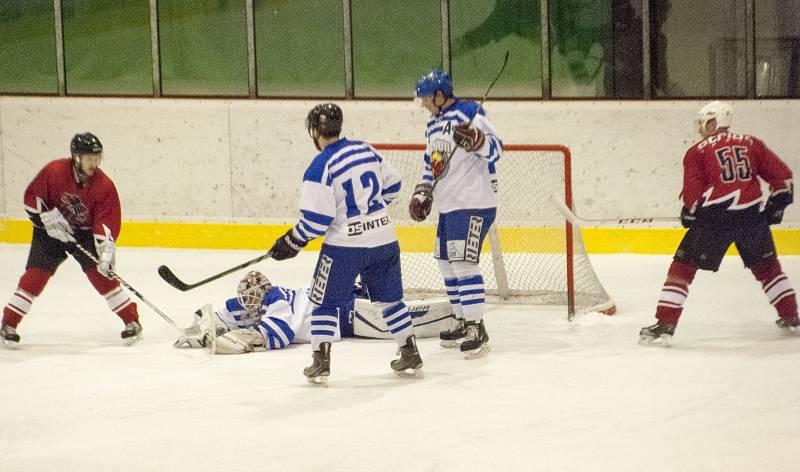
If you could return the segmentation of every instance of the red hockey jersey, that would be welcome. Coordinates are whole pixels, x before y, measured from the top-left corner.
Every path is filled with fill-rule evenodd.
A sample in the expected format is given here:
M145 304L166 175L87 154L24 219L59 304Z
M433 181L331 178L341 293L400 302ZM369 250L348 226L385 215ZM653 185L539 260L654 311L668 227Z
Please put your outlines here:
M26 211L35 225L41 226L39 215L42 211L46 211L57 207L73 228L86 231L91 230L97 239L102 240L110 236L114 241L118 238L121 222L121 209L118 193L111 179L99 167L84 186L79 186L73 176L72 159L53 160L42 169L28 186L24 194L24 203Z
M768 182L772 193L792 190L792 171L762 141L752 136L735 134L724 131L720 131L691 147L686 153L683 160L684 170L684 181L681 196L684 206L693 211L699 208L713 206L720 209L737 210L748 208L758 204L763 200L759 177Z

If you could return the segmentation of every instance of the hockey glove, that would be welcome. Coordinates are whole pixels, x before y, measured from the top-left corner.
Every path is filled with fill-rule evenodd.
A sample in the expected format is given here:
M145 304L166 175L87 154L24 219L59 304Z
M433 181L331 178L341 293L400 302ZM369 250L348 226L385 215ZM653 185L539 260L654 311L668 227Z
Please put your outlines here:
M682 226L685 228L691 228L692 224L696 222L697 218L694 214L690 212L690 210L685 207L682 207L680 218Z
M112 279L113 277L112 273L115 267L115 257L116 247L114 241L110 239L104 239L101 243L97 245L98 261L97 269L99 273L107 278Z
M273 259L280 261L294 257L306 246L307 242L295 237L293 233L293 228L291 228L282 236L276 240L270 251Z
M769 225L773 225L780 224L782 221L784 210L788 205L792 203L792 192L782 192L771 195L767 201L764 211Z
M457 146L462 148L469 152L474 152L481 148L485 141L485 135L480 129L467 127L467 124L462 124L455 127L453 131L453 138Z
M409 205L409 212L412 219L419 222L424 221L430 213L432 205L433 199L431 191L431 184L427 183L423 183L416 186Z
M43 224L48 235L53 238L65 243L73 243L77 241L73 236L73 230L69 223L60 212L58 208L53 208L52 210L41 212L40 217Z

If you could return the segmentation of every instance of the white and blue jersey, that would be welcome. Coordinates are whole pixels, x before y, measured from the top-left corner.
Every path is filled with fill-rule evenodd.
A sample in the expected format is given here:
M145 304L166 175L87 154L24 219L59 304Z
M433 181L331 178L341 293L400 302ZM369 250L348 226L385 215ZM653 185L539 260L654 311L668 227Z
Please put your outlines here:
M374 248L394 242L397 238L386 207L398 195L401 183L399 173L380 156L373 147L364 142L343 138L328 145L313 160L304 174L300 202L300 219L293 231L294 235L305 241L324 236L327 244L346 247Z
M425 135L427 146L424 157L424 166L422 181L432 183L435 177L434 169L441 166L443 160L453 152L447 172L441 179L434 190L434 199L441 214L456 210L497 208L496 188L497 184L496 165L502 154L502 142L483 109L476 102L456 99L455 102L427 122ZM483 131L485 138L484 145L475 152L469 152L456 146L453 137L453 130L456 125L467 124L474 115L471 126Z
M311 342L311 313L313 306L309 299L308 289L295 290L274 286L264 295L259 311L251 313L244 309L236 297L227 300L224 307L216 311L218 332L246 328L258 330L266 339L265 348L269 350L283 348L292 343L301 344ZM335 341L340 340L340 334L337 329L333 336Z

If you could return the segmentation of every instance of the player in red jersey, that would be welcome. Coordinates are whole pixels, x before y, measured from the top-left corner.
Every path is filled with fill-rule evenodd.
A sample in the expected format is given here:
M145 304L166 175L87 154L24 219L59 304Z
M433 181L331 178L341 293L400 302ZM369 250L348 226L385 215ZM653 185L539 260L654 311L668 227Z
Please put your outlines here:
M796 331L800 325L795 292L779 263L769 225L781 223L784 209L793 201L792 171L762 141L752 136L729 132L733 111L728 104L714 100L698 112L698 129L703 139L688 150L683 160L684 176L681 219L683 226L689 228L677 249L660 296L656 311L657 324L640 329L640 341L646 344L656 341L668 344L680 317L691 284L698 269L717 271L728 246L735 244L746 266L760 283L769 301L776 309L779 317L775 324L786 330ZM770 194L762 211L761 178L770 185Z
M28 186L24 194L25 209L33 224L33 235L25 272L22 276L16 290L3 311L2 327L0 327L0 344L13 349L20 340L16 328L58 267L70 254L79 264L93 286L106 300L110 308L121 318L125 325L120 337L129 345L140 338L142 328L138 319L137 307L122 289L119 282L110 276L115 260L115 242L120 231L121 215L119 198L114 183L99 167L102 157L102 144L96 136L89 132L75 135L71 142L71 157L52 161L42 169ZM98 265L76 248L77 243L95 255L98 260Z

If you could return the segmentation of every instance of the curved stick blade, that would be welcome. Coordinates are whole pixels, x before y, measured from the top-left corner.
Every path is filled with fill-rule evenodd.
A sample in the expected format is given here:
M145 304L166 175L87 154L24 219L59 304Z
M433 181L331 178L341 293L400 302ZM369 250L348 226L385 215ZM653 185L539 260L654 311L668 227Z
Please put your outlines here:
M187 284L177 278L173 272L165 265L161 265L158 269L158 273L162 279L172 286L182 291L188 291L191 287Z

